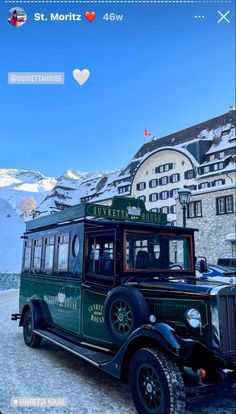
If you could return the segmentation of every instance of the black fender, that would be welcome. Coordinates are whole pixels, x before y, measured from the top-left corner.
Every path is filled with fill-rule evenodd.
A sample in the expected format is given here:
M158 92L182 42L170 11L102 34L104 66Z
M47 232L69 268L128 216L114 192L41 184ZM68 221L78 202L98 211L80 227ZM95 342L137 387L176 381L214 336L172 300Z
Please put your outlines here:
M143 325L134 331L118 351L114 358L107 364L100 366L100 368L118 378L125 378L127 373L128 367L133 354L139 349L148 346L152 346L163 351L175 360L181 362L182 358L180 354L181 349L181 345L173 328L167 324L162 322L158 323Z
M44 315L42 306L42 302L41 298L35 295L28 299L25 303L22 309L19 324L19 326L23 326L24 317L26 312L28 308L30 308L33 316L33 329L43 329L44 327Z

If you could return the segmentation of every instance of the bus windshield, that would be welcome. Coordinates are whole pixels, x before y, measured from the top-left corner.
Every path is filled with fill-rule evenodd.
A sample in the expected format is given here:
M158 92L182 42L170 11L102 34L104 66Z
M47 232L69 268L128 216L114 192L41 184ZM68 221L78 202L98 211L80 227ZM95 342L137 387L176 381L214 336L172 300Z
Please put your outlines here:
M182 270L188 271L192 271L192 264L190 252L190 243L191 237L183 235L180 236L168 234L163 234L147 231L130 231L125 231L124 241L125 271L132 271L170 271L170 270L174 272Z

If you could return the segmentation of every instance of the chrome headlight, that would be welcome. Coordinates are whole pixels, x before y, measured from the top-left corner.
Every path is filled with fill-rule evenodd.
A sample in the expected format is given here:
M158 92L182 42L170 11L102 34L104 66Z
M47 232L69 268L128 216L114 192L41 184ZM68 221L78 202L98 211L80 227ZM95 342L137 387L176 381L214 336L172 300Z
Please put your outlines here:
M200 312L196 309L193 308L187 311L185 316L186 316L187 323L188 323L190 327L195 328L197 328L201 326L201 321L202 323L201 316Z

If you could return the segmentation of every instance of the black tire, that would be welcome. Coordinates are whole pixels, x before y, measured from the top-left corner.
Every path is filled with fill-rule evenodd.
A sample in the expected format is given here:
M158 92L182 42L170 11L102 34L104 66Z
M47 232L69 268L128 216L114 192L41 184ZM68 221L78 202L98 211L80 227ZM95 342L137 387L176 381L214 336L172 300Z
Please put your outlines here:
M132 358L129 370L129 377L131 392L135 406L139 414L184 414L185 410L185 393L183 379L179 369L175 362L170 359L162 353L155 349L149 348L145 348L137 351Z
M138 327L148 322L148 306L145 299L139 290L131 286L118 286L110 291L106 299L104 306L104 315L105 321L112 343L119 347L123 344L130 334Z
M24 316L23 327L23 335L25 344L30 347L38 347L40 344L43 338L33 332L33 317L32 312L30 308L28 308Z

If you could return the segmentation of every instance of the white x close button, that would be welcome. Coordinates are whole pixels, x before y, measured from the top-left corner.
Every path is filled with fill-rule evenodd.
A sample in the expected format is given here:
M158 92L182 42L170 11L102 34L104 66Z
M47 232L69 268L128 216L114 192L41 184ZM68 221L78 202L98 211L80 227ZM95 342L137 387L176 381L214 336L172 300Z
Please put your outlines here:
M228 10L224 15L221 11L217 11L217 13L221 16L217 22L218 23L225 21L228 23L230 23L230 20L226 17L230 12L230 10Z

